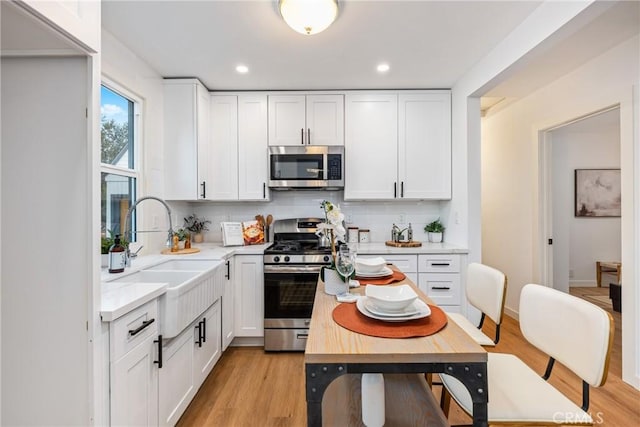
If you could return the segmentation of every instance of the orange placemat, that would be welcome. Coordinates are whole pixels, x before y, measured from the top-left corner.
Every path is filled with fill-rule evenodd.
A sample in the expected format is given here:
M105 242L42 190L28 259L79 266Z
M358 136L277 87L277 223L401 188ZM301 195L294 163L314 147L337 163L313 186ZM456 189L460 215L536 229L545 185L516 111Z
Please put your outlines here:
M382 285L386 285L404 280L406 277L406 275L400 271L394 269L392 275L387 276L380 278L371 278L356 276L356 280L358 280L364 284Z
M335 307L332 314L334 321L343 327L354 332L376 337L389 338L404 338L421 337L431 335L441 330L447 323L447 316L439 307L432 305L428 305L432 312L430 316L420 319L412 320L404 322L386 322L370 318L359 312L355 303L343 303Z

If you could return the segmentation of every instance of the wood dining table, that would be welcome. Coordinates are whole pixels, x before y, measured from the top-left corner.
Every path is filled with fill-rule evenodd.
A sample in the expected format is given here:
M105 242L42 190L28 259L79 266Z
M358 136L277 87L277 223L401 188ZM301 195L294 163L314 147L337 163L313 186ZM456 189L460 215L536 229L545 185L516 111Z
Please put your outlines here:
M322 426L322 401L326 390L335 379L347 374L380 373L398 374L403 373L445 373L459 379L469 390L473 403L473 426L487 426L487 404L488 400L487 379L487 352L451 320L439 331L429 336L409 338L381 338L353 332L337 324L332 317L333 309L340 304L335 297L324 292L324 283L319 279L316 291L313 310L305 353L305 363L307 418L307 426ZM437 305L407 278L393 285L409 284L423 301L431 305ZM364 286L350 290L353 293L364 295ZM402 328L401 322L396 326Z

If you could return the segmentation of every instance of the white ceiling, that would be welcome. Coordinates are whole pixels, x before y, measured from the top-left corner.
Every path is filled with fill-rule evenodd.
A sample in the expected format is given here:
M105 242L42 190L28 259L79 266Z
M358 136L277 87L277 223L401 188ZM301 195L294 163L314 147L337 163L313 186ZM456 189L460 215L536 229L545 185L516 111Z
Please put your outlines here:
M340 9L336 22L324 32L311 36L300 35L287 26L277 11L277 1L119 1L107 0L102 3L103 27L135 52L164 77L197 77L211 90L421 88L449 88L537 7L541 1L339 1ZM375 67L379 62L387 62L391 68L384 76L376 72ZM234 67L241 63L251 68L247 75L237 75Z

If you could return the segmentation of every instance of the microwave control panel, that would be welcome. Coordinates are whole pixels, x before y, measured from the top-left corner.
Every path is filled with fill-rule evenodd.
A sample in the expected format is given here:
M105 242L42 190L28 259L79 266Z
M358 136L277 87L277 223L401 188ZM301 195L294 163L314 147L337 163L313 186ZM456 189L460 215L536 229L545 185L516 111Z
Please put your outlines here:
M327 154L327 163L328 173L327 180L342 180L342 154Z

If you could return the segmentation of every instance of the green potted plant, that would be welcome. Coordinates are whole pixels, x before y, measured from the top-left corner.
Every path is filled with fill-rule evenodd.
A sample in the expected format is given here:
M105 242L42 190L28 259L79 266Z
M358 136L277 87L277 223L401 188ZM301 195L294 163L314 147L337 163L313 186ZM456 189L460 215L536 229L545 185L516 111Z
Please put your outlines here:
M424 227L424 232L428 233L428 237L429 241L434 243L438 243L442 242L443 234L445 228L439 219L439 218L429 223Z
M199 218L196 214L192 214L185 218L184 219L184 228L192 233L194 243L203 243L203 232L209 230L207 225L211 223L211 221Z

